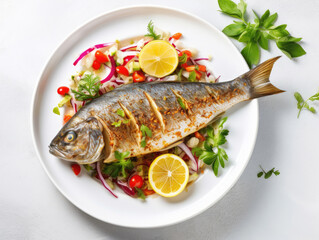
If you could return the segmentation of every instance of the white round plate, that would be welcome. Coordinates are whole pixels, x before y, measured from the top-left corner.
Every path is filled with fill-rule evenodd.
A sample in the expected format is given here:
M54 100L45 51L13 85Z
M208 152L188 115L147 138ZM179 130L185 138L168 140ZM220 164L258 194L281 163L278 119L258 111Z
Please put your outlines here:
M236 182L247 165L254 147L258 126L258 104L256 100L239 104L226 113L229 117L226 126L230 131L226 148L230 159L225 169L220 170L219 176L215 177L211 169L206 169L199 179L185 191L177 197L169 199L159 197L149 198L144 202L139 199L134 199L117 190L118 198L114 198L103 186L83 172L78 178L73 174L69 163L58 159L49 154L48 147L50 142L62 126L62 117L52 113L53 108L60 99L55 90L60 86L68 84L68 79L76 70L72 63L82 51L93 45L145 34L148 22L152 20L157 27L168 31L172 33L181 32L186 46L191 46L199 50L199 56L203 57L212 56L211 66L216 76L221 75L221 81L230 80L249 70L242 56L231 42L223 33L207 22L191 14L173 9L155 6L136 6L116 10L105 14L89 22L75 31L57 48L44 69L37 85L33 100L32 117L32 124L33 136L36 149L43 166L49 177L62 194L76 206L88 214L96 218L109 223L121 226L139 228L159 227L174 224L190 218L204 211L213 205L227 193Z

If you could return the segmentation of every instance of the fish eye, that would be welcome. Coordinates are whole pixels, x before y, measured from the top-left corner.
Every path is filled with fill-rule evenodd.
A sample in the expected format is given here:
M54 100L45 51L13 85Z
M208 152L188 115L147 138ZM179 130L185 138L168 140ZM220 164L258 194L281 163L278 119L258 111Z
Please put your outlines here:
M65 142L69 143L75 140L77 136L75 132L73 131L69 131L65 137L64 140Z

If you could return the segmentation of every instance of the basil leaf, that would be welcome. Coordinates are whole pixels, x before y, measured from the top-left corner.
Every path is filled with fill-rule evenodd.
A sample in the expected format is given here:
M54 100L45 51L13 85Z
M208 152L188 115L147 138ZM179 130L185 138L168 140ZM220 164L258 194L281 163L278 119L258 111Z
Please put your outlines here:
M270 13L269 9L268 11L267 9L266 12L261 16L260 21L260 26L264 26L264 21L269 17Z
M233 17L241 19L242 17L242 12L238 9L236 4L233 1L229 0L218 0L218 2L219 6L223 13L224 13Z
M268 40L265 35L265 33L261 33L260 37L258 42L261 47L266 50L268 50L269 46L268 48Z
M242 15L243 19L246 11L247 6L246 2L245 2L242 0L240 0L240 1L237 6L237 7L240 11Z
M244 23L240 22L238 23L231 24L225 27L225 28L221 31L225 34L230 37L236 36L244 32L244 31L246 27L246 25Z
M254 65L258 64L260 57L260 51L258 46L256 42L249 42L247 45L241 52L250 68Z
M213 171L216 177L218 174L219 162L217 159L213 164L212 166L213 170Z
M267 179L272 175L273 171L274 170L272 170L268 171L265 175L264 178Z
M204 151L203 152L199 158L199 160L202 160L205 164L210 165L217 159L217 155L214 152Z
M278 15L279 14L275 13L271 15L264 20L263 25L266 29L267 28L273 25L276 20L277 20Z
M302 108L303 102L304 104L304 99L302 97L300 93L296 92L295 91L294 96L297 101L297 107L298 109Z
M280 38L279 37L278 42L298 42L302 40L302 38L297 38L290 36L285 36Z
M305 50L297 43L293 42L282 42L276 41L277 47L281 50L290 58L291 58L299 57L306 54Z
M259 178L263 175L263 172L259 172L257 175L258 179Z

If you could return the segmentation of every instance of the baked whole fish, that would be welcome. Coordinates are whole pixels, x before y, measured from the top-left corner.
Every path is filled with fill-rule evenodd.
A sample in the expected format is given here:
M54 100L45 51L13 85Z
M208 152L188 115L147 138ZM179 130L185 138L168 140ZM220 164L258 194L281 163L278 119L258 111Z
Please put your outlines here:
M274 63L279 57L277 57L266 61L250 71L231 81L219 83L187 82L157 82L128 84L117 88L93 100L80 109L63 127L49 145L50 153L64 160L76 162L80 164L87 164L102 160L106 162L111 162L116 160L114 155L115 151L123 152L128 150L131 157L158 151L174 146L187 136L197 131L213 121L219 115L238 103L260 97L284 92L273 86L269 81L269 76ZM142 133L141 128L144 124L152 131L152 137L147 137L146 146L141 148ZM118 127L111 124L120 120L126 122ZM117 113L118 108L123 110L125 114L124 118Z

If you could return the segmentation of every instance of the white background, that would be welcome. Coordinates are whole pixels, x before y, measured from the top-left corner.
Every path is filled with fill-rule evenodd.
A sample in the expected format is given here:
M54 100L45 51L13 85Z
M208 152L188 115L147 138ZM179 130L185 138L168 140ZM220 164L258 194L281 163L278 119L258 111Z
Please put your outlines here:
M301 45L307 50L307 55L292 61L284 56L277 62L271 77L279 88L285 89L287 93L259 100L260 119L258 136L254 152L246 169L238 182L223 199L214 206L198 216L179 224L163 228L142 230L123 228L100 222L82 212L65 199L49 180L36 157L30 130L30 119L31 99L36 83L45 63L56 48L72 31L89 20L109 10L135 4L155 4L181 9L197 15L208 21L221 30L232 22L230 18L218 12L217 0L201 1L188 0L176 1L169 0L155 1L138 0L96 1L43 1L38 0L24 1L12 1L0 0L0 97L1 103L0 133L1 158L0 179L0 229L1 239L246 239L319 239L319 173L319 159L318 154L319 116L304 111L298 120L296 104L293 93L299 90L306 98L318 90L319 82L317 71L319 56L318 42L319 0L267 0L247 0L250 17L252 8L261 15L266 9L279 13L278 24L288 23L288 30L296 37L303 37L304 41ZM267 180L255 177L259 171L259 163L267 170L274 166L282 173ZM271 45L270 52L262 53L262 60L282 54L275 46ZM240 50L242 45L235 43Z

